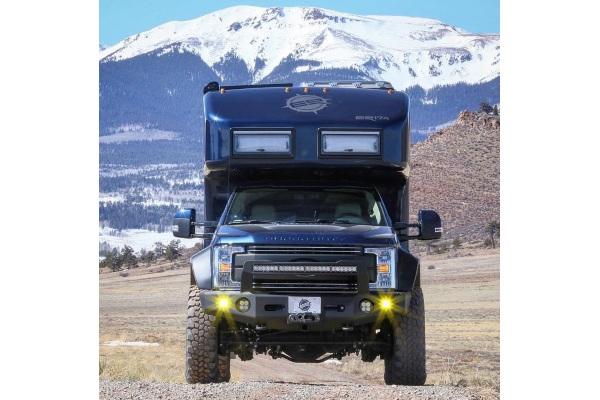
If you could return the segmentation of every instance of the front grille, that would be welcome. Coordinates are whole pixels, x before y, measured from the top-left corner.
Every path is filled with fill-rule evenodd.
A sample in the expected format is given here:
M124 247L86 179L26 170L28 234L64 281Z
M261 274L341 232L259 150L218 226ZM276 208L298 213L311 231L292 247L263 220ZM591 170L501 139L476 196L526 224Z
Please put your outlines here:
M353 294L367 290L370 281L376 279L375 258L372 254L365 254L361 246L297 245L268 245L254 244L248 246L245 253L235 254L232 271L234 279L241 282L242 289L257 292L289 294L301 293L306 294L310 293L319 294L331 293L346 294Z
M358 282L285 282L273 280L263 280L253 282L253 291L262 291L274 293L288 293L292 294L297 293L313 293L317 294L324 293L339 293L354 294L358 292Z
M247 250L249 254L299 254L308 255L312 254L316 255L323 254L362 254L362 248L354 246L280 246L258 245L250 245Z

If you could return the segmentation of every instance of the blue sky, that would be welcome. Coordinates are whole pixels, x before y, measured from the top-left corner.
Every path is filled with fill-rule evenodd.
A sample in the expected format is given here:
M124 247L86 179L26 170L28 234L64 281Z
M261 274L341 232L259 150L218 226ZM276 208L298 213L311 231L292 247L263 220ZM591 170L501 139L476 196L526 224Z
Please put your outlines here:
M250 0L246 1L218 0L100 0L100 42L105 45L111 45L129 36L152 28L167 21L192 19L219 9L237 5L251 5L267 7L284 6L311 6L327 8L345 12L361 14L400 15L434 18L476 33L499 33L499 0L324 0L302 1L272 1Z

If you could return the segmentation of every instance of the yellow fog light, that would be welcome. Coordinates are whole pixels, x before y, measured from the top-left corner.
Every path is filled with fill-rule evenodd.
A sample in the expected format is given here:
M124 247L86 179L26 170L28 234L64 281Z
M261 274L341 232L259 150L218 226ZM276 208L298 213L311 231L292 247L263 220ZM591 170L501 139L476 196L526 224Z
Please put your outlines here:
M217 296L215 303L218 310L222 311L226 311L230 309L232 305L232 303L231 299L227 296L219 296L218 298Z
M393 307L393 302L391 298L387 297L382 297L379 301L379 306L382 311L388 311L392 309Z

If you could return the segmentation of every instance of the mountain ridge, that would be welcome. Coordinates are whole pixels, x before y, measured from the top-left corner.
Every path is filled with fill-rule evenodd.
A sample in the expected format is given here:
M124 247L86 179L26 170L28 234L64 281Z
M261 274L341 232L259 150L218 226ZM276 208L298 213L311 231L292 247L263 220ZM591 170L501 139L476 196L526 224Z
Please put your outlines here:
M235 59L244 66L252 83L264 82L280 65L296 61L294 72L315 71L334 68L352 68L375 79L391 81L398 90L417 85L427 90L436 86L462 82L473 84L490 81L499 75L499 36L494 34L474 34L434 19L398 16L359 15L312 7L285 7L267 8L247 6L227 8L186 21L171 21L144 32L133 35L100 52L100 62L118 62L159 50L159 56L175 52L193 54L201 58L222 80L226 80L217 67Z

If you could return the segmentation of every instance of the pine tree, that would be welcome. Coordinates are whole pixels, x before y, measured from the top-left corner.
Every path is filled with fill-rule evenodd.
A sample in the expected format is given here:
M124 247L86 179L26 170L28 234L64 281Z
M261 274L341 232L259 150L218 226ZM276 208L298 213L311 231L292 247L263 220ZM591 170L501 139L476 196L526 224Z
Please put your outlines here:
M166 251L165 245L161 242L157 242L155 243L154 252L157 258L161 257L165 255L165 249Z
M156 259L156 255L155 255L154 251L151 250L146 253L145 260L146 264L149 265Z
M112 252L107 252L104 259L100 261L99 266L101 268L109 267L110 269L112 266L113 261L112 256Z
M181 250L180 241L178 240L172 240L167 246L165 251L165 255L166 257L169 261L173 261L180 257L181 255Z
M486 226L485 230L489 237L492 247L493 248L495 248L496 243L495 242L495 237L500 237L500 223L497 221L490 221Z
M493 112L493 108L492 107L489 103L485 102L482 102L480 105L480 111L485 113L488 114L492 113Z
M113 272L120 270L122 266L122 258L117 248L113 248L111 252L107 255L107 258L110 257L110 262L109 266Z
M125 245L121 251L121 254L122 264L130 267L136 267L137 265L137 257L135 256L133 248L131 246Z

